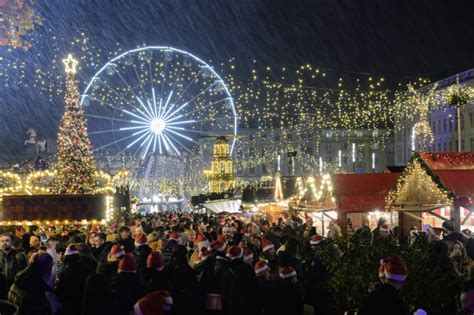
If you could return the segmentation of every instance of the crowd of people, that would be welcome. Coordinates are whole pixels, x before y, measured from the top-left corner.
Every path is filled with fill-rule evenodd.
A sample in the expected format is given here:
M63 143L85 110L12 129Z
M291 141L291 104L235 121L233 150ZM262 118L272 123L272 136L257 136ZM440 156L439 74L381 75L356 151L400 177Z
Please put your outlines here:
M1 314L65 314L69 315L116 314L156 315L167 314L290 314L301 315L310 306L315 314L332 314L331 304L339 302L329 299L328 284L332 276L318 254L318 249L327 243L327 239L317 233L310 219L299 222L286 222L282 219L273 224L261 216L249 217L237 215L214 215L183 213L162 213L135 216L130 222L121 221L117 226L76 226L66 229L44 230L32 225L28 230L18 227L14 233L5 233L0 236L0 284ZM409 309L399 292L409 274L404 260L398 255L382 258L379 271L380 283L365 297L356 314L409 314ZM468 243L462 233L446 233L445 241L452 243L451 261L457 272L466 280L459 298L459 307L467 314L474 314L474 283L471 279L470 262L464 246ZM392 237L390 229L382 222L371 232L374 239ZM341 237L341 229L333 222L327 238ZM302 239L294 236L294 229L301 231ZM426 314L422 309L415 314Z

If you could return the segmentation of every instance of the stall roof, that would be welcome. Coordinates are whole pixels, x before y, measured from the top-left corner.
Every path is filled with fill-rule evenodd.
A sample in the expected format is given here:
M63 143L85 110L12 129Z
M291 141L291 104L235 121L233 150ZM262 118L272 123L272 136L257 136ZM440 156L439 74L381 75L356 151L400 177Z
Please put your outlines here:
M435 153L429 152L421 152L414 155L415 159L418 156L430 169L434 171L441 170L445 171L448 170L474 170L474 152L464 152L460 153L452 152Z
M331 175L332 185L337 198L338 210L345 212L363 212L379 210L384 210L385 206L385 199L388 193L395 185L401 173L371 173L369 174L335 174Z

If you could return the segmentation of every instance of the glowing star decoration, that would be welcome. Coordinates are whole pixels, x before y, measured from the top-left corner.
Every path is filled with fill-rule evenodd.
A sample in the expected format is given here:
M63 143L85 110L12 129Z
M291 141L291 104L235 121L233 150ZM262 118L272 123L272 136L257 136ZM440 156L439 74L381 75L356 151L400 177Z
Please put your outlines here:
M78 65L78 61L71 55L73 54L69 54L67 58L62 60L65 66L65 72L68 73L75 74L76 72L76 66Z

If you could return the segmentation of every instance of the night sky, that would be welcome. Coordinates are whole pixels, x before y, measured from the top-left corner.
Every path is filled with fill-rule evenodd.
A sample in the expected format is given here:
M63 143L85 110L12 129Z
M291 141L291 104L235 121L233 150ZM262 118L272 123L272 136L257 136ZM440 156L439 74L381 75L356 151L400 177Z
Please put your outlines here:
M84 32L92 45L101 50L102 62L109 60L105 52L113 52L120 48L127 50L142 45L168 45L190 51L215 65L234 57L237 63L250 68L253 60L266 65L299 65L308 63L339 74L372 75L382 76L399 83L422 76L435 80L474 67L474 20L472 16L472 1L412 0L383 1L379 0L203 0L81 0L37 0L35 7L44 22L29 35L33 40L33 47L26 52L0 47L0 71L7 74L0 78L0 84L9 82L9 86L0 88L0 129L0 143L7 143L6 153L21 150L24 129L32 124L48 137L54 136L62 113L62 96L50 98L32 87L35 70L50 71L53 63L59 65L60 59L72 50L69 41ZM25 77L20 84L15 81L19 73L6 66L16 62L27 62ZM85 67L80 79L84 82L95 72ZM72 51L78 56L82 51Z

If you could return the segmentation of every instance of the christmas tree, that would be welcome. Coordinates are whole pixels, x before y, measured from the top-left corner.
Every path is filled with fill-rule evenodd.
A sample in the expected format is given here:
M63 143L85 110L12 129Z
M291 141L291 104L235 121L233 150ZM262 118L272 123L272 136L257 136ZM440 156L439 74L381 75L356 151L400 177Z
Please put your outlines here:
M78 62L70 54L67 59L63 60L66 70L67 80L66 84L65 107L65 112L62 118L58 138L58 155L57 170L58 172L55 193L82 194L93 193L96 185L95 176L96 169L92 151L92 146L87 133L87 122L84 116L84 112L80 102L80 96L76 84L75 77L76 67Z

